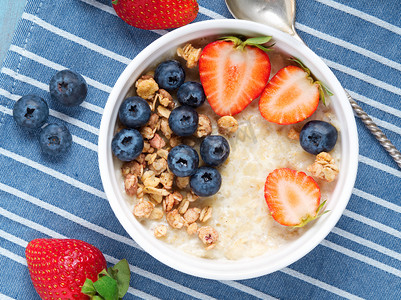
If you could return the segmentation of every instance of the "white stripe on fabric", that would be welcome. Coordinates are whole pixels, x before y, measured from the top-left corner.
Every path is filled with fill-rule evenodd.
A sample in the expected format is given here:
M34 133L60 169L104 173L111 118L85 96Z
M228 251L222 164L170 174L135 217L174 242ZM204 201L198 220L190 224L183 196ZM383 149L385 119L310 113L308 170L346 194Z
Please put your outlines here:
M347 256L351 257L362 262L370 265L376 268L384 271L394 275L398 277L401 277L401 270L399 270L377 261L366 256L346 248L326 240L323 240L320 244Z
M352 98L359 101L369 105L385 112L393 115L397 117L401 118L401 111L374 100L359 94L348 89L349 94L353 97Z
M144 270L130 264L129 263L129 267L132 272L164 285L167 287L177 290L181 292L200 299L215 299L210 297L186 287L174 282L157 275ZM26 219L7 211L0 207L0 214L2 214L6 217L23 225L32 228L45 234L53 238L60 238L64 239L68 237L62 235L41 225ZM115 264L120 260L109 255L102 253L108 262Z
M117 16L116 12L115 12L114 8L107 5L101 3L97 1L91 0L80 0L80 1L95 7L106 12L111 14ZM160 35L163 35L169 32L166 30L149 30L156 33Z
M38 55L20 47L13 45L11 45L9 49L10 50L36 62L56 70L59 71L66 69L69 69L66 67L51 61ZM112 87L106 85L88 77L81 74L88 84L94 87L107 93L111 93Z
M95 127L85 123L79 120L59 112L52 109L49 109L49 114L55 117L75 126L83 129L96 135L100 134L99 133L99 129ZM14 94L11 94L10 92L0 88L0 95L1 95L8 98L9 99L14 101L18 101L22 96Z
M348 217L365 224L371 227L375 228L379 230L395 237L401 239L401 231L396 230L393 228L366 217L346 209L343 214L343 215Z
M110 238L127 245L135 248L141 250L141 249L136 243L133 239L117 234L113 232L79 217L64 210L58 207L43 201L30 195L25 193L10 186L4 184L0 182L0 189L8 193L26 201L48 211L56 214L68 220L100 234L108 238Z
M369 158L365 156L359 155L359 159L358 157L359 162L361 162L377 169L385 172L395 176L399 178L401 178L401 171L395 169L379 162Z
M95 152L99 151L98 150L98 146L86 140L74 135L72 135L72 139L74 143L78 144L86 148ZM12 110L1 105L0 106L0 111L9 115L12 116L13 114Z
M278 298L275 298L262 292L256 290L252 288L234 281L221 280L220 282L238 290L243 291L255 297L260 299L271 300L275 300Z
M27 266L27 262L26 262L25 258L23 258L13 253L8 250L1 247L0 248L0 255L1 255L17 262L25 266Z
M332 61L324 58L321 59L330 67L349 75L363 81L395 94L401 96L401 89L395 86L393 86L380 80L374 78L363 73L350 68Z
M60 36L66 39L81 45L91 50L110 58L120 62L124 64L129 64L131 61L131 59L115 53L102 47L97 45L82 38L72 34L55 26L48 23L38 17L28 13L24 12L22 15L22 19L28 20L51 32Z
M225 19L227 18L222 15L221 15L214 11L208 9L199 5L199 13L200 13L209 17L213 19Z
M6 185L0 183L0 189L15 196L25 200L49 211L57 214L71 221L81 225L93 231L97 232L117 241L121 242L134 247L142 251L144 251L135 244L133 245L131 242L127 241L128 239L120 235L113 233L109 234L107 230L102 228L99 226L91 223L80 218L50 204L44 202L36 198ZM221 281L221 282L230 286L238 289L247 293L249 293L249 291L242 290L242 286L233 281ZM375 250L377 249L376 244L369 241L364 240L364 245L371 248ZM256 291L251 292L254 296L259 295ZM314 282L308 281L304 277L304 280L309 283L314 285ZM346 237L352 234L348 233L344 235L345 239ZM337 229L339 233L342 229ZM359 236L357 239L361 239ZM391 252L391 250L387 250ZM319 285L316 286L320 287ZM106 232L103 231L106 230Z
M77 144L81 145L81 146L93 151L97 153L98 149L97 145L94 144L90 142L75 135L72 135L72 141Z
M28 245L28 242L6 232L1 229L0 230L0 237L10 241L15 244L20 246L24 248Z
M375 61L399 71L401 71L401 64L384 57L373 52L348 42L332 36L324 33L302 24L296 22L296 28L300 30L316 37L320 39L342 47L349 50L353 51Z
M49 92L49 85L36 80L30 77L20 74L19 74L12 70L8 68L3 67L1 70L1 73L6 74L15 79L31 85L41 89L47 92ZM84 102L80 104L80 106L87 109L102 115L103 113L103 108L100 107L96 105L84 101Z
M393 203L389 202L370 194L356 188L353 189L353 194L364 199L391 210L397 212L397 213L401 213L401 206L399 206Z
M90 193L100 198L107 200L106 196L104 192L86 184L79 181L71 177L61 173L38 163L34 161L19 155L0 147L0 154L1 154L26 165L30 167L40 171L62 181L66 182L66 183L82 190L82 191Z
M337 227L332 228L332 232L336 234L352 241L359 244L372 249L385 255L401 261L401 253L392 250L375 243L348 232Z
M15 300L15 298L12 298L8 296L1 293L0 294L0 299L5 300Z
M363 300L363 298L358 297L352 294L338 288L330 285L326 283L314 278L294 270L287 268L285 268L280 271L288 275L299 279L306 282L309 282L315 286L337 295L343 297L347 299Z
M46 227L34 222L15 214L0 207L0 214L7 218L24 225L35 230L43 233L54 238L64 238L66 237Z
M401 128L399 127L382 120L378 119L374 117L370 116L372 120L373 121L379 126L388 130L393 131L393 132L398 134L401 135Z
M376 17L370 15L361 11L342 4L336 2L331 0L314 0L316 1L336 9L357 17L364 20L386 29L395 33L399 35L401 35L401 28L398 27L382 20Z

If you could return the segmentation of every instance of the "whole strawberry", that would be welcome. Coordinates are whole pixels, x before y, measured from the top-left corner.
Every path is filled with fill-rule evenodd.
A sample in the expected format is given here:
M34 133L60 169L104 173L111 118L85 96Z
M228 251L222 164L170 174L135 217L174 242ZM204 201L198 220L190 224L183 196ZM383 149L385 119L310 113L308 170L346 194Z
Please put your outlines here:
M165 0L161 1L147 0L114 0L112 3L117 15L128 24L138 28L150 30L157 29L164 29L181 27L191 22L196 18L199 8L196 0Z
M124 260L120 261L116 266L106 271L107 265L104 257L100 250L93 246L83 241L72 239L35 239L28 243L25 253L29 271L34 287L42 299L91 299L95 296L99 299L117 299L122 297L128 289L130 273L128 263Z

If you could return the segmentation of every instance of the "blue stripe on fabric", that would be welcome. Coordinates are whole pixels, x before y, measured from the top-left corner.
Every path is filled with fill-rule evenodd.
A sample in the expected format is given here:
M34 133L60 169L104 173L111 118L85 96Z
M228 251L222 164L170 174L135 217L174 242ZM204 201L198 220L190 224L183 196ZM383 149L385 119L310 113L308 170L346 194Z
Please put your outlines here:
M401 27L401 19L397 17L397 12L399 12L401 8L401 3L398 1L386 1L385 5L381 5L380 7L374 6L366 5L366 1L362 0L346 1L348 0L336 0L337 3L345 5L352 8L380 19L388 22L397 26Z

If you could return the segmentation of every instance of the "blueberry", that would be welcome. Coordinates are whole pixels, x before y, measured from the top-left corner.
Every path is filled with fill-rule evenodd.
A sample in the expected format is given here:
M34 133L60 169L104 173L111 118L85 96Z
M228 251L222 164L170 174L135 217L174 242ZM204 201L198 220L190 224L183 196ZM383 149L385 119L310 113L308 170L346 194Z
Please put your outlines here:
M205 102L206 98L202 85L197 82L189 81L187 82L186 82L180 86L177 92L177 98L180 104L185 105L192 106L190 107L196 108L200 106Z
M190 178L190 186L193 192L197 195L201 197L206 197L211 196L217 193L220 189L222 180L219 172L215 168L209 167L199 167L196 171Z
M230 151L230 147L228 141L222 136L216 135L212 135L204 138L200 145L200 153L201 157L206 164L210 166L214 166L215 167L221 164L226 160L229 155Z
M338 133L335 127L329 123L324 121L314 120L306 123L303 127L300 133L300 143L302 148L307 152L316 155L322 152L327 152L331 151L334 147L337 141Z
M114 135L112 142L112 151L116 157L122 161L131 161L139 156L142 152L144 145L144 141L142 136L138 130L134 129L123 129L118 132Z
M41 127L46 121L48 117L49 113L49 109L47 104L41 97L34 95L25 95L18 100L14 105L13 112L13 116L16 123L20 126L33 129Z
M130 97L124 100L119 109L119 118L122 123L126 126L132 128L136 128L140 127L144 125L149 121L151 114L151 110L149 104L143 98L136 96Z
M73 71L69 70L63 70L58 72L52 77L50 81L49 88L50 94L52 99L66 106L76 106L82 103L86 97L87 93L87 84L84 78L79 74Z
M155 80L158 84L160 88L168 91L172 91L177 89L184 83L185 77L185 72L183 68L179 62L175 60L168 60L161 63L156 67L154 77Z
M178 177L186 177L194 174L199 164L199 158L198 154L192 147L185 145L179 145L173 148L172 148L168 155L167 160L169 169Z
M191 136L196 130L198 126L198 121L199 119L197 111L191 107L184 105L185 106L180 106L172 110L169 117L169 125L171 129L176 135L181 136Z
M42 151L46 154L52 156L57 156L62 154L70 148L72 144L72 136L68 129L65 125L53 123L50 123L43 128L40 133L39 137L39 141Z

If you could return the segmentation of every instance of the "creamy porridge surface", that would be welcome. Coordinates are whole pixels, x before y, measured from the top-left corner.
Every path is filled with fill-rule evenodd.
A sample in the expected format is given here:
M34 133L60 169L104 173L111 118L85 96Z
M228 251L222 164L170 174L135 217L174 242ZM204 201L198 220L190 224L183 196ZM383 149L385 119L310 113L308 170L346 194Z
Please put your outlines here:
M304 151L300 146L299 141L288 138L288 132L292 127L299 132L305 122L315 119L329 122L339 130L337 120L329 105L325 106L320 103L316 112L309 119L297 124L284 126L271 123L262 118L258 109L258 100L254 100L245 110L235 116L239 124L239 129L234 135L227 137L231 150L229 157L218 169L222 176L222 185L218 193L210 197L198 199L189 206L201 208L208 206L213 208L212 217L201 226L209 225L217 230L219 237L217 244L213 249L206 250L196 234L190 236L185 228L177 229L169 227L164 215L161 220L137 219L149 232L149 238L155 238L153 233L156 226L163 224L167 226L167 234L161 240L187 253L200 257L213 259L234 260L258 256L275 250L284 244L296 238L310 227L313 223L301 228L293 228L280 225L271 216L264 198L264 185L268 174L278 168L289 168L307 173L307 167L314 162L315 156ZM321 201L330 200L330 196L335 186L336 181L328 183L315 178L321 190ZM124 182L121 172L121 162L115 159L116 167L116 176L120 179L122 192L132 211L137 202L135 198L124 194ZM217 123L218 116L213 112L209 105L206 103L196 111L208 115L212 122L213 134L218 134ZM272 76L283 65L283 56L278 52L269 53L272 65ZM339 167L340 157L341 141L340 136L335 147L330 153Z

